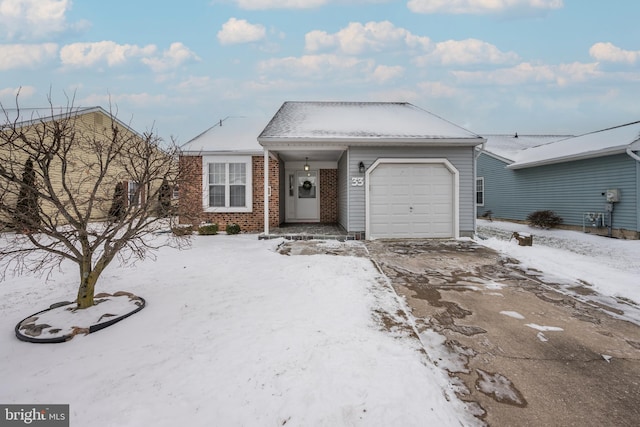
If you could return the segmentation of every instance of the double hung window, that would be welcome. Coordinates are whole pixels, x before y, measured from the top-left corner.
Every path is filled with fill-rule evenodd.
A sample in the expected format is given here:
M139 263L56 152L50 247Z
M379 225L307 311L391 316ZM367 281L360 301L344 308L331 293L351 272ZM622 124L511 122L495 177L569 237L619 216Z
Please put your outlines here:
M238 157L230 158L206 158L204 165L204 174L205 198L204 200L205 210L212 212L251 212L251 158Z
M477 178L476 179L476 205L479 206L484 206L484 179L483 177L479 177Z

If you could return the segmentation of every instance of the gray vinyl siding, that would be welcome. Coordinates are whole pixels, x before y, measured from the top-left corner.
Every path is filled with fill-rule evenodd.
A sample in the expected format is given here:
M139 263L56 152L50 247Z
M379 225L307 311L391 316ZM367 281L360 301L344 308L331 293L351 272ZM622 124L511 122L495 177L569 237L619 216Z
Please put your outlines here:
M348 212L349 208L348 201L348 158L349 156L347 151L344 151L338 162L338 189L337 193L338 201L338 222L345 230L349 230L348 217Z
M639 167L637 162L625 154L621 154L522 169L508 170L505 163L483 153L478 160L478 177L484 177L485 193L485 202L483 207L478 207L478 215L490 209L494 218L525 220L529 213L539 210L552 210L563 218L563 223L567 225L582 226L584 212L604 212L606 202L603 194L607 189L616 188L620 190L622 200L614 205L613 220L613 228L640 231L638 208Z
M475 234L475 190L474 161L474 147L350 147L349 152L349 177L363 177L358 168L360 161L364 162L367 169L378 159L383 158L444 158L450 161L459 172L459 184L460 188L459 201L459 225L460 235L467 236ZM349 231L356 232L365 230L365 186L348 186L349 194Z

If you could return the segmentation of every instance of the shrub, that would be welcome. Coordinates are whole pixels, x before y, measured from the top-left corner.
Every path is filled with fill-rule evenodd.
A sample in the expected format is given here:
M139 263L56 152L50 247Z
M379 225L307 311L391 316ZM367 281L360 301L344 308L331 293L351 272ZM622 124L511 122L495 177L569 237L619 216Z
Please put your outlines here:
M218 228L219 230L218 224L212 223L214 224L203 224L198 227L198 234L203 235L214 235L218 233Z
M530 225L536 227L544 228L546 229L553 228L559 225L563 222L562 218L552 211L548 210L544 210L531 213L526 217Z
M240 226L237 224L233 223L231 224L227 224L226 228L226 232L228 235L232 235L239 234L240 232Z
M110 220L114 222L119 221L123 219L126 213L126 197L127 197L124 186L123 182L118 182L115 187L111 206L109 210L108 216Z
M38 229L41 223L39 214L38 197L36 187L36 177L32 161L29 157L25 163L19 194L15 211L14 225L20 232L31 233Z
M193 231L193 226L191 225L177 225L171 228L174 235L178 236L191 235Z
M171 202L172 190L167 180L164 179L160 187L158 194L158 200L157 215L160 217L166 217L170 215L171 211Z

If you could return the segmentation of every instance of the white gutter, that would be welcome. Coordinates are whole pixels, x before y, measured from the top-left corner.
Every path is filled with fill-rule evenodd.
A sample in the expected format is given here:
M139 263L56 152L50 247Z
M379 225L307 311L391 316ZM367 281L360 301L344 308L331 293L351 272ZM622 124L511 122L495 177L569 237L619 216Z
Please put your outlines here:
M640 162L640 156L634 153L630 145L626 150L626 154L627 154L634 159L639 162Z
M477 154L475 155L475 159L476 161L479 157L484 151L485 146L486 142L486 138L482 143L481 145L480 143L480 147L477 151Z
M259 137L258 142L264 147L268 147L272 149L296 146L305 147L315 143L324 146L340 145L338 146L385 146L389 144L397 144L401 146L411 146L415 145L424 146L476 146L487 139L481 138L471 138L431 137L433 138L423 137L414 138L408 137L346 137L294 137L290 138L282 137Z

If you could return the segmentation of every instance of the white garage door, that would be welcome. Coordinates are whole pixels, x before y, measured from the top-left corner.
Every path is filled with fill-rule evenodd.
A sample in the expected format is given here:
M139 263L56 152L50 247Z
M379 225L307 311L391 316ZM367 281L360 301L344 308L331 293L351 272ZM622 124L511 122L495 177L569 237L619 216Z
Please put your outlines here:
M442 163L380 163L369 174L369 238L454 238L454 174Z

